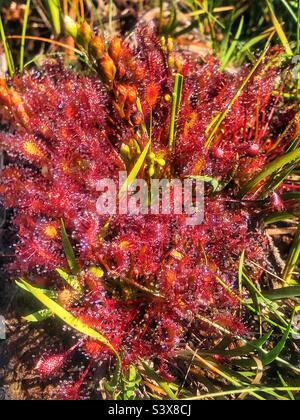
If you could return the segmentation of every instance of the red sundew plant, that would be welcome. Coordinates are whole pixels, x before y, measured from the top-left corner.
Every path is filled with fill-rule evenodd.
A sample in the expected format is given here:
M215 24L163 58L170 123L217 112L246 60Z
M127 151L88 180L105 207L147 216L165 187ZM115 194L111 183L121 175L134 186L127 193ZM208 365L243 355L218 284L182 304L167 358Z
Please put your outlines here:
M294 109L285 110L274 91L281 87L280 50L273 49L260 59L252 72L247 66L233 73L219 72L220 63L210 55L204 62L197 57L173 49L146 27L139 27L127 43L115 38L106 50L103 38L93 35L89 26L85 23L71 33L96 72L79 72L59 60L46 62L41 70L34 69L9 81L2 80L0 91L1 119L0 145L7 153L7 164L2 174L0 190L6 207L15 209L14 225L18 231L15 258L9 269L36 286L47 285L56 301L56 307L48 306L47 317L62 309L91 331L102 334L111 346L91 334L79 337L80 343L71 349L85 355L91 365L107 360L112 363L117 352L121 359L123 370L140 358L160 360L161 374L168 378L165 360L176 355L176 351L184 346L189 330L199 336L204 329L210 337L218 337L220 333L213 324L244 337L249 331L241 313L237 275L241 255L245 251L245 258L264 268L268 251L268 243L258 224L261 215L277 209L283 203L265 189L266 182L263 178L242 194L241 189L289 147L298 135L299 123L289 124L295 113ZM96 208L99 192L96 187L100 179L108 178L118 183L120 170L151 183L151 179L201 177L205 180L205 221L198 226L187 226L187 214L99 215ZM51 378L53 370L62 366L69 355L69 351L61 355L47 355L38 364L38 371ZM175 79L182 74L182 88L174 89ZM259 282L262 271L252 271L253 278ZM70 388L78 397L79 387ZM212 323L209 328L204 319Z

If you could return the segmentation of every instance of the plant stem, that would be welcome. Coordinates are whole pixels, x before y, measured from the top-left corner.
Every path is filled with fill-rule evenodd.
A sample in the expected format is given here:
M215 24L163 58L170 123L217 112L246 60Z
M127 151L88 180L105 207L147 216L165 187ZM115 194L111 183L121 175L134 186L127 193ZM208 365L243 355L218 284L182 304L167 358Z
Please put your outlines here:
M23 73L24 67L24 57L25 43L25 39L28 21L29 12L30 10L30 6L31 0L27 0L24 18L23 26L22 31L22 35L20 53L20 72Z

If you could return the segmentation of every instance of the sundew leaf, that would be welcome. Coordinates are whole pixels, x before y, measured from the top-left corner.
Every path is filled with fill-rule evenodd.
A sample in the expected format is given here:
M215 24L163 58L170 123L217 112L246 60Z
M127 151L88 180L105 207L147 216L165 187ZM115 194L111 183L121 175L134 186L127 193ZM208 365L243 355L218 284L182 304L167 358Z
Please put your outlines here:
M265 354L263 354L262 359L263 365L265 366L270 364L277 359L280 354L284 348L287 340L292 329L293 321L294 321L295 309L294 309L290 322L286 330L279 343L269 352Z
M27 316L21 317L25 320L29 322L35 322L33 323L40 322L49 318L54 315L53 311L49 309L44 309L37 312L31 314Z
M48 297L38 289L32 286L24 280L22 278L21 280L23 284L30 293L34 296L43 304L57 316L67 324L79 332L101 342L111 349L116 356L120 363L120 356L108 340L102 335L98 332L89 327L76 318L57 303Z
M272 162L268 165L256 176L251 180L242 188L238 194L238 198L242 198L249 192L253 189L262 181L279 169L290 163L294 161L300 161L300 149L296 149L280 157Z
M141 359L140 359L145 370L148 376L154 380L161 388L167 395L171 400L177 400L176 396L175 395L169 386L167 382L163 381L157 373L151 368Z
M67 233L65 227L64 222L61 218L61 223L62 237L65 254L71 271L73 275L77 276L80 272L80 268L76 260L74 252Z

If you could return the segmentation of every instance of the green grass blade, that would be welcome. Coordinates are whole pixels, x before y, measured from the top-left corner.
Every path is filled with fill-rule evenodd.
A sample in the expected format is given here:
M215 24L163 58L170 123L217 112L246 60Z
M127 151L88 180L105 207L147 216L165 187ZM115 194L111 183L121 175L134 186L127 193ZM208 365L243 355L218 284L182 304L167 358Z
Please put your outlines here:
M219 181L217 179L207 176L203 176L191 175L186 177L188 178L202 180L204 182L211 183L211 184L213 188L213 192L217 191L217 190L219 186Z
M67 324L77 331L98 341L104 344L112 350L117 357L120 362L120 357L114 348L108 340L102 335L98 332L92 329L84 324L63 308L54 301L48 297L38 289L32 286L28 283L21 279L22 282L29 292L39 300L43 304L57 316Z
M273 362L278 358L285 346L287 340L292 330L293 321L294 321L295 310L294 310L288 327L285 332L280 341L271 351L266 354L263 355L262 359L264 366L270 365Z
M300 148L293 151L285 154L269 164L255 177L251 180L242 188L238 194L238 198L242 198L262 181L279 169L294 161L300 161Z
M277 18L271 5L269 0L266 0L270 13L272 21L278 35L278 36L288 55L291 56L293 55L293 52L289 44L289 42Z
M297 39L296 50L296 54L299 54L300 52L300 0L298 0L297 15Z
M227 391L221 391L223 392L205 394L200 396L183 399L180 401L187 400L194 401L206 399L211 398L215 398L221 396L231 395L236 394L241 394L246 392L249 393L256 391L257 392L269 393L273 393L274 391L285 392L292 391L296 392L300 392L300 387L259 387L261 388L255 387L250 387L248 388L238 389ZM282 400L288 400L287 398L281 397Z
M243 82L241 86L228 105L225 110L220 116L217 121L214 127L209 136L205 145L206 148L209 148L214 137L214 136L233 105L238 98L240 96L248 82L251 78L260 64L264 58L267 52L267 48L265 48L265 49L248 75Z
M240 260L239 265L239 290L241 296L242 288L243 271L244 266L245 252L245 250L243 250Z
M277 223L284 220L294 219L296 216L292 214L288 213L274 213L276 214L272 214L265 219L265 224L268 225L272 224Z
M50 290L41 288L37 288L40 292L51 298L56 299L58 296L58 292L57 292ZM19 287L24 290L28 292L29 291L27 287L22 283L16 280L15 282L18 286ZM22 279L19 280L23 281Z
M145 370L148 376L154 380L165 392L170 399L173 400L177 400L176 396L175 395L169 386L167 382L163 381L157 373L152 369L141 359L140 359Z
M73 275L77 276L80 272L80 268L76 260L74 252L67 233L65 227L63 220L61 220L62 239L65 253L70 269Z
M295 235L292 247L289 256L283 276L283 279L289 283L292 279L294 270L298 261L300 254L300 220L299 223L297 231Z
M241 303L252 312L256 314L258 316L262 316L270 325L275 326L279 328L284 331L286 331L286 328L272 320L267 316L263 314L260 314L253 306L249 304L243 299L234 292L231 289L231 288L218 277L215 277L218 281L224 288L226 290L233 296ZM287 324L283 319L283 321L287 326ZM253 286L256 291L257 289ZM248 281L250 280L247 277Z
M30 9L31 0L27 0L26 5L25 11L23 24L22 31L22 35L20 51L20 72L23 73L24 67L24 57L25 43L25 39L28 21L28 20Z
M228 48L231 32L232 26L235 20L235 15L232 11L230 18L230 19L227 25L223 40L222 41L220 49L220 54L221 62L223 62L223 59L226 55L227 50L228 52Z
M122 200L129 186L136 178L144 162L151 144L151 140L150 139L137 161L134 167L128 176L127 180L126 180L121 189L119 193L119 200Z
M36 312L24 317L22 317L25 321L35 323L43 321L49 318L54 315L52 311L49 309L44 309L37 312Z
M83 291L83 289L80 282L77 277L73 276L70 276L69 274L58 268L56 270L61 277L77 292L81 294Z
M112 26L113 18L113 0L109 0L109 14L108 18L109 22L109 32L112 33L113 25Z
M287 383L286 383L284 379L280 373L281 372L277 372L278 375L281 382L283 386L287 388L287 392L289 395L291 400L295 400L295 398L293 394L289 389L289 387Z
M295 298L296 297L300 297L300 286L293 286L289 287L286 287L278 289L272 290L263 290L262 293L266 298L272 301Z
M247 52L250 52L252 47L265 39L269 37L271 32L269 30L257 36L252 38L248 41L245 42L245 44L243 44L239 52L240 57L241 56Z
M138 110L143 116L144 118L142 106L139 97L137 100L137 106ZM144 133L149 137L148 134L145 122L144 120L141 126Z
M100 27L104 36L105 32L105 30L103 22L99 13L98 12L98 11L93 1L92 0L88 0L94 12Z
M297 17L293 10L289 4L288 1L284 0L281 0L282 3L286 8L290 14L293 20L297 23Z
M300 199L300 192L287 192L289 193L284 193L281 195L281 199L285 201L290 200L296 199Z
M61 29L60 14L61 13L60 8L60 1L58 0L47 0L47 3L48 7L51 17L52 24L55 32L55 35L59 35L61 33Z
M223 62L222 60L222 65L220 70L223 71L227 66L231 58L234 51L236 50L238 42L240 38L244 24L244 16L241 17L243 18L241 18L237 32L233 41L225 56Z
M180 107L182 95L183 81L183 77L181 74L177 74L175 78L175 81L173 95L172 107L170 124L169 145L171 151L174 147L175 138L176 134L176 119L178 115Z
M209 325L210 325L217 329L223 333L236 338L237 339L243 342L247 345L251 346L254 350L256 350L260 353L267 354L268 352L262 348L255 345L255 342L251 342L244 338L238 335L233 333L225 328L205 318L199 315L197 315L197 319L198 318ZM289 368L298 374L300 374L300 369L294 366L290 363L283 359L279 357L276 358L277 362L280 363ZM272 331L271 330L270 335L274 332Z
M230 357L234 357L245 355L256 350L258 351L269 339L272 335L274 330L270 330L269 332L259 339L244 346L233 350L229 350L225 353Z
M7 42L7 41L3 24L1 14L0 15L0 31L1 39L3 44L6 60L10 77L12 78L14 76L15 70L14 62L12 56L10 48Z

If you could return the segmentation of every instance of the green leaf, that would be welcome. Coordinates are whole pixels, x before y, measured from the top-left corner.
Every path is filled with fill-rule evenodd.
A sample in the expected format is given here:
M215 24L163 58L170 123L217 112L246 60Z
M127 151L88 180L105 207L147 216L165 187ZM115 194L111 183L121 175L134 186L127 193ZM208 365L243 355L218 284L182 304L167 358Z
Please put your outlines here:
M183 76L180 74L176 74L173 95L172 108L170 124L169 145L170 150L174 149L174 145L176 134L176 119L179 113L182 96L183 82Z
M54 30L56 35L58 35L61 33L60 14L60 1L58 0L47 0L47 3L51 17L52 22Z
M40 292L51 298L55 299L57 298L59 293L55 291L49 290L47 289L37 288ZM28 292L29 292L28 288L22 283L16 280L15 283L22 289ZM22 279L19 280L23 281Z
M288 299L300 296L300 286L293 286L291 287L286 287L278 289L272 290L263 290L262 293L266 298L272 301L274 301L284 299Z
M149 141L141 154L134 167L128 176L119 193L119 200L122 200L128 188L131 184L136 178L144 162L151 144L151 140L149 140Z
M140 359L145 370L147 374L150 377L164 390L168 397L172 400L177 400L176 396L170 388L167 382L163 381L157 373L152 369L141 359Z
M213 187L213 192L214 192L218 189L219 183L217 179L209 177L210 176L199 176L189 175L191 176L187 176L187 178L203 180L204 182L211 183L211 184Z
M226 55L224 59L220 70L223 71L225 71L224 70L228 64L234 51L235 51L237 47L238 41L241 35L244 23L244 16L242 16L240 21L238 29L234 39L229 49L228 50Z
M281 195L281 199L284 201L296 199L299 199L300 201L300 192L286 192L288 193L284 193Z
M82 286L80 282L77 277L69 275L69 274L60 269L56 269L56 270L61 277L77 292L81 294L82 294L83 290Z
M27 0L25 10L23 24L22 31L22 35L20 51L20 69L21 73L23 72L24 68L24 57L25 43L25 39L28 21L29 14L30 10L30 6L31 0Z
M290 163L294 161L300 161L300 149L296 149L280 157L272 162L268 165L256 176L251 180L242 188L238 194L238 198L242 198L262 181L279 169Z
M94 266L93 266L89 268L90 273L91 273L97 278L102 278L104 274L103 270L101 268Z
M264 366L268 365L275 361L280 354L284 348L287 340L292 330L293 320L294 322L295 309L294 311L289 324L286 330L279 343L269 352L265 354L263 354L262 359Z
M283 275L283 279L289 283L292 279L294 270L296 266L299 259L300 253L300 220L299 223L297 231L295 235L294 239L289 255L286 265L285 270Z
M144 118L142 106L139 98L137 98L137 106L138 110L143 116ZM145 134L149 137L148 134L145 122L144 120L141 126L144 133Z
M268 216L265 220L265 224L268 225L279 222L284 220L293 219L297 216L294 215L289 213L276 213Z
M11 78L13 77L15 72L15 68L13 59L11 51L7 41L3 24L1 14L0 15L0 31L1 39L3 44L5 55L6 60L8 68L9 73Z
M29 322L40 322L49 318L55 314L49 309L44 309L37 312L36 312L24 317L22 317L23 319Z
M286 51L289 56L292 56L293 54L292 50L290 46L287 38L277 18L271 5L269 0L266 0L268 7L270 11L272 21L274 25L280 40Z
M105 30L103 22L97 8L94 3L93 0L89 0L89 3L94 12L97 19L100 27L102 31L103 37L105 34Z
M239 265L239 291L241 295L242 289L242 284L243 274L244 264L245 254L245 250L243 250L240 260Z
M268 50L266 47L265 49L259 58L254 66L245 79L225 110L220 116L217 121L208 138L205 145L206 148L209 148L216 133L225 118L235 102L241 94L249 81L264 58Z
M117 398L119 399L128 400L132 400L134 399L134 395L133 395L136 385L141 382L142 378L141 377L137 371L134 365L130 365L128 374L128 378L124 374L123 381L123 399L121 395Z
M65 254L71 271L73 275L78 275L80 272L80 268L76 260L74 252L67 233L65 227L64 222L61 218L61 223L62 237Z
M242 347L231 350L226 351L223 353L224 357L234 357L246 355L254 351L254 350L258 350L259 351L262 347L269 339L273 333L273 330L269 331L269 332L259 339L255 341L249 343Z
M114 348L106 338L98 332L87 326L80 321L58 304L54 301L48 297L38 289L32 286L24 280L20 279L28 291L57 316L67 324L79 332L96 340L104 344L113 351L117 358L120 364L120 356Z

